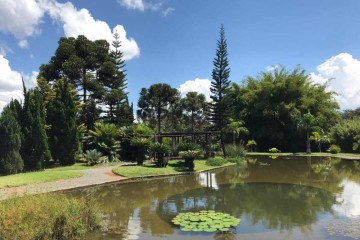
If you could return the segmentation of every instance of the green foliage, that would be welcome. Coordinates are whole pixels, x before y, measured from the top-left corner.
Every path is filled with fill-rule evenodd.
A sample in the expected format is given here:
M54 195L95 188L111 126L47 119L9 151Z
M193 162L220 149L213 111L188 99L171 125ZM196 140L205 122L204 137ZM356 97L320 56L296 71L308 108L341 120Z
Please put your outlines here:
M218 231L225 232L229 231L231 227L236 227L240 223L240 219L234 217L229 214L213 211L211 210L207 211L203 210L199 212L180 213L172 220L173 224L180 226L182 231L207 232L214 232Z
M214 157L216 158L208 158L210 159L206 160L206 164L209 166L221 166L227 163L227 160L223 158L219 157Z
M179 142L181 143L177 144L177 150L180 151L184 151L193 150L193 151L201 149L200 148L200 146L194 143L188 142Z
M341 151L341 149L338 145L332 144L328 150L330 153L335 154L342 152Z
M322 144L325 143L330 143L330 139L329 135L325 134L323 130L320 129L319 131L313 132L311 136L310 135L310 140L315 142L318 146L319 152L321 152L322 148Z
M19 116L19 121L22 128L23 142L20 149L20 154L24 161L25 168L28 170L38 170L43 169L47 162L51 159L51 155L48 144L48 139L45 128L45 111L43 103L43 99L38 88L28 90L24 94L24 105L22 111L21 116Z
M78 128L78 111L76 101L75 89L64 79L57 81L53 89L55 96L49 100L46 119L47 123L50 127L48 130L49 143L53 159L58 160L63 165L70 165L75 163L80 146L80 142Z
M340 121L335 125L333 127L331 130L331 135L334 143L340 146L343 151L346 152L352 152L353 150L353 144L357 142L357 138L360 134L360 118L354 118L350 119L344 119Z
M332 125L337 122L339 118L339 114L337 113L338 105L334 98L334 93L326 90L326 85L313 84L310 78L302 68L296 68L291 71L286 70L283 66L272 71L260 73L256 78L250 76L244 80L241 85L233 83L229 94L234 102L234 114L232 118L236 120L243 120L250 133L249 138L256 139L258 145L257 148L261 151L266 151L275 144L284 151L289 151L293 152L301 150L301 146L305 145L306 139L305 132L298 131L296 120L310 111L313 116L319 120L318 124L325 132L329 130Z
M102 153L97 151L98 150L94 149L92 150L87 150L86 153L83 154L83 156L86 160L87 165L92 166L93 166L99 163L99 159L102 157Z
M48 194L42 195L29 196L2 201L0 205L0 239L6 240L19 239L25 240L42 239L61 239L66 240L81 239L85 236L86 232L94 229L98 227L98 211L96 205L92 200L86 199L77 199L60 194Z
M138 164L138 165L142 165L146 157L146 155L150 146L151 142L152 141L148 138L142 137L133 137L135 138L131 139L131 146L135 147L136 153L136 160Z
M16 113L13 112L9 105L4 108L4 109L0 117L0 169L0 174L15 174L22 171L24 164L19 152L21 144L21 128L18 123L15 116Z
M271 149L270 147L269 152L273 153L277 153L282 152L280 150L275 147L272 148Z
M210 113L210 105L206 102L206 98L204 94L200 94L196 92L188 92L185 97L181 100L181 105L185 112L185 120L186 126L190 126L187 129L193 132L196 128L197 131L202 130L208 125L208 120Z
M168 161L165 158L165 154L166 154L170 153L171 149L167 144L157 142L150 145L150 150L155 154L156 158L156 165L159 167L165 167L168 165Z
M232 158L241 158L245 157L246 153L245 147L244 146L240 144L236 145L232 144L229 144L225 146L226 150L228 156Z
M168 109L179 100L179 93L177 89L173 88L168 84L162 83L158 83L150 86L149 89L143 88L140 93L140 97L138 103L139 108L137 112L138 117L144 121L149 121L151 126L157 126L157 131L159 132L162 130L161 125L162 120L168 115Z
M244 135L248 135L249 133L249 132L245 126L244 128L244 122L242 121L235 121L234 119L230 118L229 120L229 124L224 128L225 132L229 133L233 135L233 142L234 146L236 144L236 140L241 134Z
M254 149L257 145L256 141L252 139L253 140L248 140L247 144L246 145L247 148L250 149L250 152L253 152Z
M310 135L311 131L319 130L319 119L318 119L309 112L308 112L296 120L298 129L305 131L306 135L306 153L310 153L311 152L310 143L310 139L311 141ZM321 131L323 130L321 129L320 129Z
M220 37L217 43L216 56L213 61L214 67L212 72L211 93L211 97L212 101L211 106L212 113L211 120L214 126L214 129L220 131L220 138L221 146L223 153L224 157L226 157L226 150L224 144L224 138L223 133L228 123L232 111L231 106L232 106L231 99L228 95L230 88L230 71L228 59L227 45L227 41L225 37L225 31L223 26L221 26L220 31Z
M96 124L95 122L95 128L94 130L90 130L90 133L93 139L93 143L96 145L97 149L103 153L104 155L108 157L108 161L110 162L114 161L115 154L118 149L120 145L119 144L118 138L123 135L123 134L115 124L110 124L101 122L97 122Z

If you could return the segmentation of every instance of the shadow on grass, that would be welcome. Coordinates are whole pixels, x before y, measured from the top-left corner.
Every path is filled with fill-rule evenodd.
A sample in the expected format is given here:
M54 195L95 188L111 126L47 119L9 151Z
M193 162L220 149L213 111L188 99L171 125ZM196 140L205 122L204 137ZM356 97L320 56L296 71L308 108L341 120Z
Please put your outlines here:
M183 161L177 161L175 162L169 162L167 168L169 168L169 167L174 169L174 171L179 172L194 172L190 170L185 166L185 162ZM159 167L154 164L150 165L144 165L142 166L148 168L161 169L161 167Z

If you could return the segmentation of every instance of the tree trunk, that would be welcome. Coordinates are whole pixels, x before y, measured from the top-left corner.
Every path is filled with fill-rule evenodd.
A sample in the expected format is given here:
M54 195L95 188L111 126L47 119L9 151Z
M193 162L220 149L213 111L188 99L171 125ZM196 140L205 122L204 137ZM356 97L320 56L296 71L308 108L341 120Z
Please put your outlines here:
M311 153L310 143L309 132L307 132L307 144L306 153L309 154Z
M223 153L225 159L227 156L227 155L224 142L223 136L223 132L221 129L220 134L220 140L221 146Z

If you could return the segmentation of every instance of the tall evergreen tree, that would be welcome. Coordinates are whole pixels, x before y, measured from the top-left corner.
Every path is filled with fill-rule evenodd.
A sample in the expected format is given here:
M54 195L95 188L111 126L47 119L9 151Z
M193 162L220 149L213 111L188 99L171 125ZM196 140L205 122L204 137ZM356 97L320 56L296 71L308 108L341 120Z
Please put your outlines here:
M5 107L0 117L0 140L0 173L5 174L15 174L22 171L24 165L21 156L19 152L21 144L21 128L16 119L17 114L16 109L13 109L10 105L15 106L17 101L15 100Z
M43 169L46 164L51 158L51 156L48 144L48 140L45 128L45 110L41 93L39 89L35 88L24 92L24 104L21 116L20 121L22 128L22 133L24 138L24 142L21 147L20 153L24 161L25 167L28 170L38 170Z
M51 126L48 131L50 149L53 159L58 160L63 165L70 165L75 163L77 153L80 145L79 141L78 126L77 122L78 114L76 103L76 90L69 84L67 80L63 79L55 84L54 88L55 96L49 101L47 113L47 124Z
M230 81L229 79L230 71L228 59L227 45L227 41L225 37L225 32L223 24L220 29L220 37L217 43L216 57L214 59L213 63L214 67L212 72L211 93L212 104L211 102L212 117L211 119L214 125L214 129L220 131L220 137L221 147L225 158L226 157L226 153L224 141L224 131L229 121L229 117L231 114L231 99L227 95L230 89Z

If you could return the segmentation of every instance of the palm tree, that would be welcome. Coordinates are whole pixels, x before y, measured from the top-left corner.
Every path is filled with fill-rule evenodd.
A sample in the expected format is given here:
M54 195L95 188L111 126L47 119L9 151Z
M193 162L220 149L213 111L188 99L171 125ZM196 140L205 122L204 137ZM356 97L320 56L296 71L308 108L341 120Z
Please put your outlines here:
M238 138L240 134L245 134L246 136L249 132L247 128L245 127L244 126L244 122L242 121L235 121L235 120L230 118L229 121L231 122L227 125L226 129L228 133L229 132L233 134L233 145L237 144L236 143L236 138Z
M312 136L310 136L310 140L314 141L318 146L319 152L321 152L322 147L322 143L330 143L330 138L328 134L327 136L321 128L319 131L316 131L312 133Z
M297 122L297 126L299 130L307 132L306 133L307 140L306 147L306 153L309 154L311 153L310 142L310 133L319 129L319 120L309 112L299 118Z

